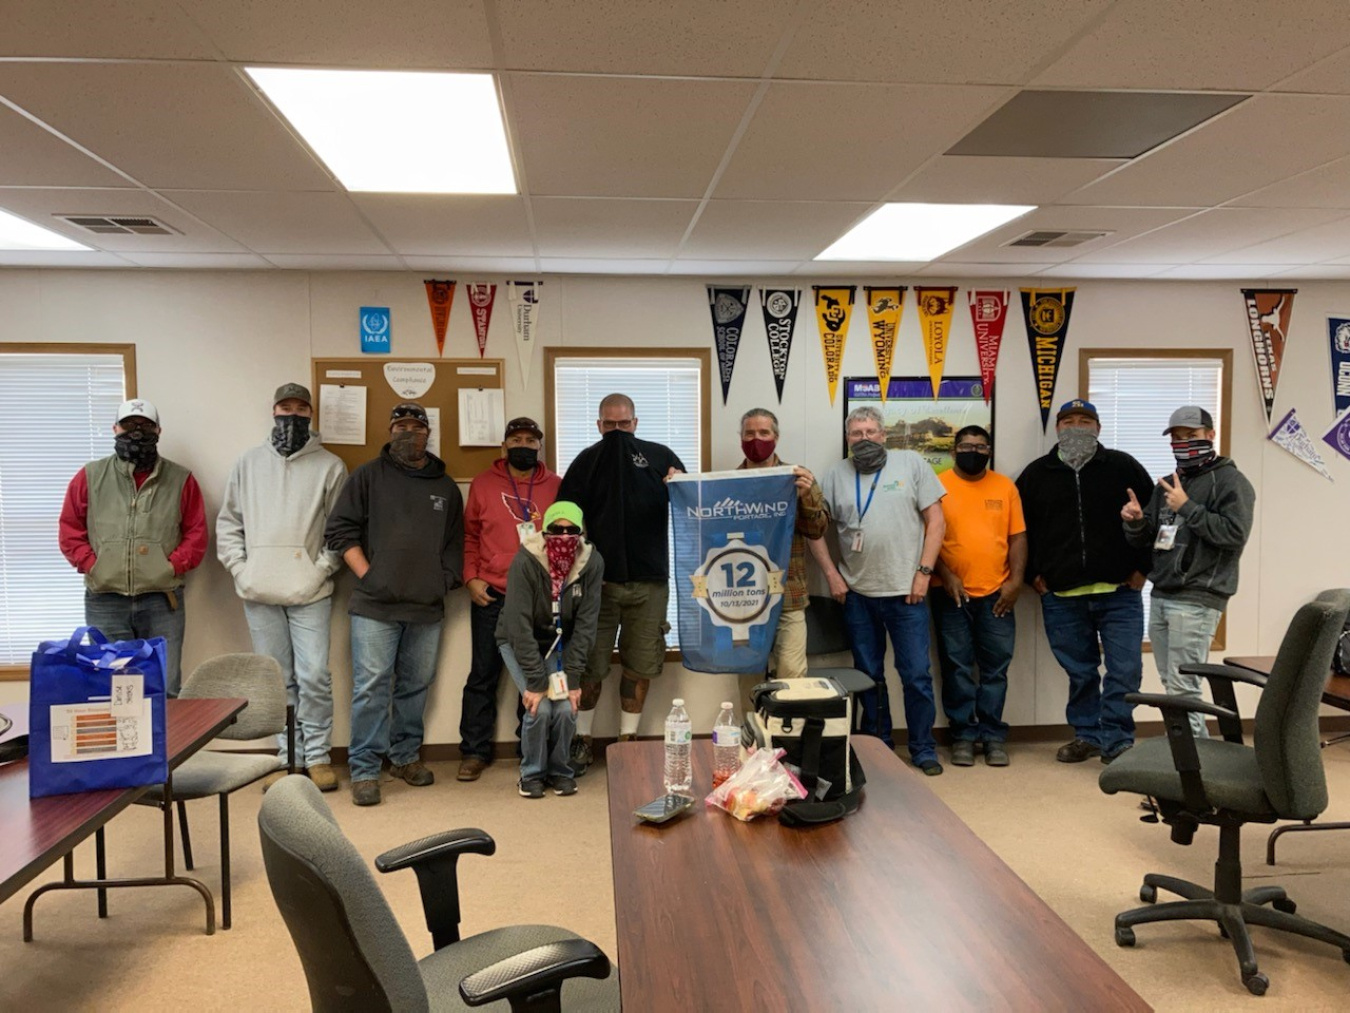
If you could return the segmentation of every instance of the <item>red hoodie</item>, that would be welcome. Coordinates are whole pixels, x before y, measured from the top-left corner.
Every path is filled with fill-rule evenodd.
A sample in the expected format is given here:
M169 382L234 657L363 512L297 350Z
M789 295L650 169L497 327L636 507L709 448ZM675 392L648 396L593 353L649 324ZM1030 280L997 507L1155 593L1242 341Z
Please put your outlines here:
M482 579L500 594L505 590L509 568L520 546L517 525L526 519L532 520L537 531L541 529L543 514L556 498L561 478L542 463L537 465L532 479L513 479L504 459L498 459L491 467L474 478L470 487L464 520L464 580Z

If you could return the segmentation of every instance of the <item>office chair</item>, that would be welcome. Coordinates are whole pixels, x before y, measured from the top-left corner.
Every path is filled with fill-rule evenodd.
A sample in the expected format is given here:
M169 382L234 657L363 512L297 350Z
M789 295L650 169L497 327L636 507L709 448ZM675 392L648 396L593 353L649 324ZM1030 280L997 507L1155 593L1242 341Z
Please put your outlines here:
M1222 665L1194 666L1194 670L1209 680L1216 704L1161 694L1128 694L1126 702L1158 707L1163 712L1167 737L1143 740L1110 764L1099 777L1100 789L1109 794L1125 791L1153 797L1175 843L1189 846L1199 825L1218 826L1220 837L1213 890L1168 875L1146 874L1139 896L1147 906L1120 913L1115 920L1116 943L1124 948L1135 945L1134 926L1150 922L1197 919L1217 922L1236 952L1244 985L1255 995L1265 994L1270 980L1259 972L1248 926L1261 925L1323 941L1338 947L1350 963L1350 936L1296 915L1296 905L1278 885L1242 890L1240 831L1244 823L1313 818L1327 805L1327 788L1318 745L1317 712L1334 645L1348 613L1345 606L1321 601L1301 606L1288 627L1256 711L1253 746L1244 746L1233 682L1261 683L1252 673ZM1200 713L1217 718L1224 739L1195 739L1187 714ZM1159 888L1183 897L1181 901L1155 904Z
M807 659L815 656L851 652L851 641L844 616L843 605L829 595L810 595L810 606L805 611L807 631ZM857 701L858 694L875 688L875 684L869 675L852 667L808 666L812 675L836 680L852 698L853 731L856 732L861 720L862 710Z
M458 829L436 834L380 854L373 863L381 873L410 868L417 873L426 920L436 950L418 961L360 853L343 834L317 788L306 777L284 777L265 794L258 819L263 858L271 890L296 947L306 975L313 1011L352 1013L377 1010L413 1013L432 1010L461 1010L506 1000L512 1011L619 1010L619 995L607 957L592 943L560 928L541 925L511 925L461 939L457 863L460 854L494 854L496 841L479 829Z
M271 656L241 653L218 656L202 663L183 684L179 698L247 698L249 702L234 724L226 728L218 737L233 740L271 739L284 731L288 738L291 773L295 771L295 744L294 711L288 704L284 678L279 663ZM171 774L172 798L177 804L185 867L191 871L194 866L185 801L218 796L219 807L222 890L222 929L231 928L231 880L229 826L229 795L284 766L275 752L264 754L203 750L190 757ZM139 802L164 807L166 798L163 785L149 788ZM173 844L166 839L166 850Z

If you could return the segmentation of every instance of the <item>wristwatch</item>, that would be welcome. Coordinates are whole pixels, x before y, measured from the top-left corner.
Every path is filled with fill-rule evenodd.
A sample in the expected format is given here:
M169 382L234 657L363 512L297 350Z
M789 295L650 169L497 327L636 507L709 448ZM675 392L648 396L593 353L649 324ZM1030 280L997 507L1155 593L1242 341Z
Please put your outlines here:
M916 571L926 576L931 576L934 571L932 567L920 564Z

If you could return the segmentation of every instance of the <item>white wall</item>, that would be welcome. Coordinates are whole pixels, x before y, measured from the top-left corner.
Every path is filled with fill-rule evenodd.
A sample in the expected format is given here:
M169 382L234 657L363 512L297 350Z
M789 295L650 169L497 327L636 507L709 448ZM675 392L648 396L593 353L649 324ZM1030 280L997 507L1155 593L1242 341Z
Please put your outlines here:
M140 393L157 403L163 418L162 452L192 468L202 486L212 527L226 478L236 456L268 433L271 393L284 380L310 381L310 358L358 354L357 306L390 305L395 357L434 357L435 349L421 275L394 273L31 271L0 271L0 342L135 342ZM1237 283L1088 282L1079 285L1055 403L1077 395L1080 347L1211 347L1235 349L1231 453L1258 490L1256 527L1243 561L1241 588L1229 607L1227 654L1273 653L1294 608L1324 587L1350 585L1350 555L1341 536L1350 504L1350 464L1325 448L1337 485L1267 442ZM546 281L540 325L541 345L628 348L660 346L710 347L711 329L703 283L697 279L553 276ZM713 469L739 462L737 420L747 407L767 405L780 414L782 455L819 472L841 456L842 395L830 406L807 280L782 406L778 406L757 304L752 306L727 407L713 376ZM1350 310L1350 283L1314 282L1299 285L1275 417L1294 405L1315 438L1332 420L1325 313ZM1014 474L1053 442L1041 430L1022 322L1009 319L999 365L995 423L999 469ZM1068 684L1046 645L1033 595L1018 603L1019 642L1005 717L1015 725L1062 724ZM229 578L214 558L214 543L206 561L189 579L186 669L217 653L249 649L247 630ZM457 743L460 694L469 663L467 596L459 591L449 599L440 672L428 707L428 743ZM733 679L692 673L670 664L653 689L641 732L657 733L672 696L684 695L699 730L708 731L720 700L733 694ZM501 287L486 353L506 360L507 414L543 417L543 352L537 350L527 389L523 384ZM344 580L335 611L332 659L337 710L335 744L346 743L350 680ZM927 374L912 296L904 312L893 374ZM978 373L968 314L959 303L946 368L949 375ZM866 375L872 368L863 307L858 304L842 375ZM461 291L451 318L446 355L469 356L477 348ZM603 737L617 732L616 688L603 699L595 731ZM26 698L25 683L0 683L0 701ZM1017 290L1016 277L956 285ZM497 738L511 737L514 709L504 706ZM1150 661L1145 661L1145 688L1160 688ZM901 694L892 673L892 702L899 723Z

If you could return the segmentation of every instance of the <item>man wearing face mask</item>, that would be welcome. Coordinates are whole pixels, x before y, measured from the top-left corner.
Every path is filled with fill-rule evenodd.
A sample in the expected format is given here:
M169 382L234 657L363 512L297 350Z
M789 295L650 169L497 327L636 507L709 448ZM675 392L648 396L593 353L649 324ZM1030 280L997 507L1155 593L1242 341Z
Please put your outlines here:
M1149 565L1147 551L1128 544L1121 526L1121 507L1133 494L1147 498L1154 485L1145 469L1130 454L1099 446L1100 421L1095 406L1080 398L1064 403L1056 417L1057 447L1028 465L1017 480L1028 530L1028 580L1041 598L1043 619L1050 647L1071 682L1066 717L1076 737L1057 752L1059 762L1076 763L1098 755L1105 764L1134 745L1133 709L1124 696L1138 691L1141 682L1143 621L1140 591Z
M335 790L339 783L331 765L330 746L333 712L329 650L333 576L342 564L340 556L324 546L324 529L346 477L346 467L338 457L323 448L319 433L311 429L312 409L310 390L298 383L286 383L274 392L272 430L267 440L245 452L237 461L227 483L217 525L217 555L232 577L243 604L254 650L277 659L285 677L289 702L295 708L297 761L322 792ZM283 764L289 762L285 735L277 743ZM277 771L263 781L264 790L286 773Z
M86 578L85 621L116 641L164 636L167 648L167 690L176 697L181 684L181 656L185 622L184 576L201 563L207 547L208 533L201 490L188 469L158 455L157 445L161 431L157 409L143 398L122 403L113 426L115 454L84 466L69 483L59 521L59 545L64 556Z
M909 751L913 763L929 776L941 775L932 731L935 707L929 660L929 615L924 604L945 531L941 501L946 492L928 464L914 451L887 450L884 419L877 409L866 405L850 412L845 422L849 457L831 467L821 479L822 492L839 537L841 561L837 569L823 540L810 541L807 546L827 577L833 597L843 602L856 668L870 675L877 687L859 695L863 710L861 730L892 745L892 723L884 664L886 637L889 632L903 692Z
M476 477L470 487L464 520L464 579L471 598L472 661L463 693L460 727L462 756L457 780L476 781L492 759L492 739L497 717L497 690L502 664L495 633L507 588L507 574L527 536L540 530L544 513L555 500L561 479L540 460L543 432L534 420L523 416L507 423L502 446L502 458Z
M1152 548L1149 636L1160 678L1169 694L1202 700L1200 677L1180 673L1183 666L1208 663L1210 645L1228 600L1237 589L1239 559L1252 529L1255 491L1231 459L1216 455L1214 422L1209 412L1197 406L1184 406L1173 412L1162 435L1169 436L1177 470L1170 476L1160 479L1143 507L1132 490L1121 512L1126 538L1134 546ZM1191 724L1197 738L1209 736L1202 714L1190 714Z
M353 682L349 760L354 804L364 806L381 802L380 776L382 759L387 756L393 777L417 787L433 784L434 775L420 760L426 698L437 668L446 594L461 584L463 565L463 501L456 482L447 474L444 462L426 449L431 427L422 405L405 401L391 410L390 439L377 458L358 467L344 485L324 531L328 549L339 553L358 579L349 605Z
M982 744L986 765L1003 767L1010 763L1005 744L1008 728L1002 717L1007 691L1007 674L1015 646L1014 606L1023 583L1027 556L1027 541L1020 497L1012 480L989 469L992 446L989 431L974 425L959 429L954 439L954 466L938 477L947 493L941 502L946 526L936 571L942 589L929 595L942 674L942 698L952 740L951 753L954 766L973 766L976 743Z

